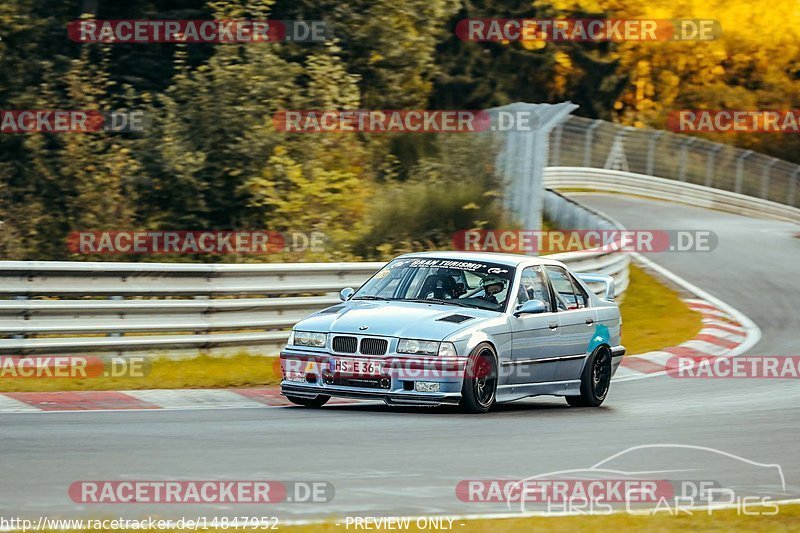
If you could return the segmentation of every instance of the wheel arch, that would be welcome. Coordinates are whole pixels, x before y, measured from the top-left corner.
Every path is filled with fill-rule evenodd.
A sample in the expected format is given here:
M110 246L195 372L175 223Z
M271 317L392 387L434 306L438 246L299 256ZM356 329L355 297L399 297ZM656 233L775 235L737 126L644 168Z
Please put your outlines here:
M601 342L594 346L594 348L587 352L584 358L583 363L581 366L581 375L584 370L588 361L592 358L592 356L601 350L606 349L609 353L609 357L611 354L611 346L606 342Z

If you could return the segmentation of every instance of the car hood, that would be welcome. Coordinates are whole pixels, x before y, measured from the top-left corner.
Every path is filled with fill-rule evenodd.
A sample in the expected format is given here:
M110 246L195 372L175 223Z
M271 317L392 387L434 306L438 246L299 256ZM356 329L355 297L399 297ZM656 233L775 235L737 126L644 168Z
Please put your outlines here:
M413 338L431 340L442 340L454 332L474 325L482 320L499 317L497 312L442 304L431 304L411 302L351 301L313 314L296 324L295 330ZM462 315L472 317L459 323L439 320L452 315Z

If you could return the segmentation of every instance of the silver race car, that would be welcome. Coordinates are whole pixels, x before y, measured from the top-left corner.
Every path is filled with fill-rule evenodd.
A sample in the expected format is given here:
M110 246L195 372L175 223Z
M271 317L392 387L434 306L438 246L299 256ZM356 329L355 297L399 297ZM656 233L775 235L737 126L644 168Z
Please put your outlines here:
M538 257L503 254L455 252L430 252L404 255L394 259L356 290L347 287L340 292L342 303L313 314L297 323L281 356L282 393L294 403L311 407L321 406L333 396L382 400L391 405L420 405L459 404L467 412L484 413L495 404L538 395L564 396L571 406L600 406L607 396L611 379L626 352L620 343L621 319L610 275L574 275L559 261ZM596 296L587 283L602 284L602 297Z

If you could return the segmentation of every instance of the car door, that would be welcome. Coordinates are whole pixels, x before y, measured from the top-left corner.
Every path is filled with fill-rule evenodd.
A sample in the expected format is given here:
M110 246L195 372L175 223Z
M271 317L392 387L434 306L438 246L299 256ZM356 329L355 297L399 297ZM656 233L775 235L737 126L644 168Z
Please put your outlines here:
M556 357L560 351L557 313L553 312L552 297L541 266L531 266L522 270L517 297L516 306L512 310L530 299L538 299L544 302L549 311L539 314L528 314L517 317L512 315L510 319L512 334L512 359L506 363L507 383L516 384L553 381L556 369Z
M563 267L548 264L545 269L553 290L558 321L559 359L555 371L554 380L558 381L579 379L587 351L595 334L596 312L590 305L591 301L585 291Z

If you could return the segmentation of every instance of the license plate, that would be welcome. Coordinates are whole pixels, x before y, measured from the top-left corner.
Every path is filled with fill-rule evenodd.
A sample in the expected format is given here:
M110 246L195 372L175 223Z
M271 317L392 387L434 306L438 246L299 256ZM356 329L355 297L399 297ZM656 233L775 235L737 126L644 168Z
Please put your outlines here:
M330 361L330 371L336 373L340 373L366 375L381 375L382 366L380 361L356 359L346 359L338 358Z

